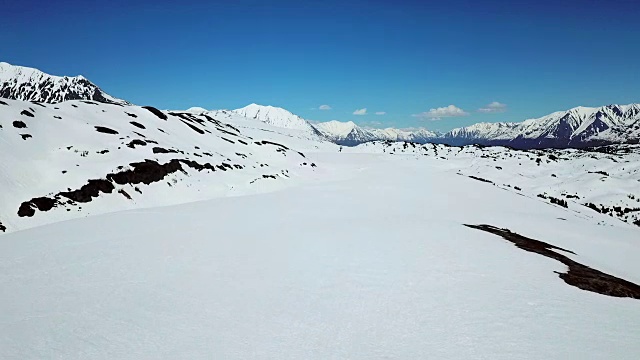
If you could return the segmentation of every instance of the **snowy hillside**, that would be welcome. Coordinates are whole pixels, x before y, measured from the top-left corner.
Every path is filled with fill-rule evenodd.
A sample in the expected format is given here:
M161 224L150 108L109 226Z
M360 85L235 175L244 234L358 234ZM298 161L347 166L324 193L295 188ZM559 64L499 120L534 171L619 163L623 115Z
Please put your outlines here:
M37 69L12 65L5 62L0 62L0 98L32 101L46 103L56 103L68 100L92 100L105 103L124 104L128 104L126 101L112 97L104 92L97 86L82 76L70 77L64 76L64 77L49 75Z
M566 149L531 150L527 151L498 147L467 146L463 147L452 147L447 145L381 142L374 142L360 145L347 151L380 153L395 155L414 155L439 160L441 166L456 174L470 177L518 194L566 208L587 218L598 219L597 213L605 214L631 224L640 225L640 145L615 145L588 150Z
M125 209L180 203L220 196L244 194L276 189L302 173L313 171L316 165L302 153L288 146L306 147L309 142L269 126L251 127L255 122L238 122L240 128L206 115L158 111L150 107L126 106L88 101L67 101L56 105L13 100L0 100L0 155L0 222L2 230L11 231L70 218Z

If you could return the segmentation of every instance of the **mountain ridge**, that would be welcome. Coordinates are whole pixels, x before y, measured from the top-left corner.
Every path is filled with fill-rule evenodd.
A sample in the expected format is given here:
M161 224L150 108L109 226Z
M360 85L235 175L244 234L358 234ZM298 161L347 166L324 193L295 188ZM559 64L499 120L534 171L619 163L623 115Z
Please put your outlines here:
M559 111L540 117L517 122L482 122L441 133L431 131L425 128L409 129L388 128L384 129L362 127L351 121L343 122L335 120L317 123L305 119L281 107L253 103L244 107L232 110L209 110L199 107L189 108L186 113L216 115L222 111L226 115L232 114L265 123L275 127L299 131L311 138L320 138L345 146L353 146L372 141L404 141L420 143L439 143L457 146L476 144L490 146L507 146L521 149L544 148L580 148L621 143L640 143L640 104L618 105L614 104L597 107L578 106L564 111ZM120 105L130 105L127 101L112 97L81 75L74 77L49 75L37 69L0 62L0 98L48 103L55 103L71 100L90 100Z
M126 101L113 97L102 90L96 85L81 75L72 77L51 75L34 68L14 65L4 62L0 62L0 97L15 100L33 101L47 103L57 103L70 100L90 100L113 104L126 105L130 103Z

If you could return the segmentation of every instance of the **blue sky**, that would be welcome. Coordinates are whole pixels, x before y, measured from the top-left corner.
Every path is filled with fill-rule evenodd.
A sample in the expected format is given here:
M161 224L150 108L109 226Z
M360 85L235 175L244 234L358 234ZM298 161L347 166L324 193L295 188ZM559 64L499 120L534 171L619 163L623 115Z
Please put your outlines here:
M209 108L237 108L253 102L284 107L306 118L321 121L336 119L377 126L422 127L443 131L481 121L518 121L577 106L598 106L613 103L640 102L640 23L637 18L640 8L636 1L455 1L255 1L121 1L97 2L77 1L51 2L31 1L3 1L2 8L5 15L0 23L0 60L19 65L31 66L56 75L84 75L114 96L162 108L183 109L193 106ZM332 110L319 110L320 105L329 105ZM365 115L353 114L366 108Z

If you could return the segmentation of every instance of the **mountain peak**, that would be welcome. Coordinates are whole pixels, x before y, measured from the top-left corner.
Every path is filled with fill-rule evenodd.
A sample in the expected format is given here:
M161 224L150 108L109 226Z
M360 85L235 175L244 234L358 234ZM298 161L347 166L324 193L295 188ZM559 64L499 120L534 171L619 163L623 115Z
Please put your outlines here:
M305 131L317 135L317 130L306 120L297 115L296 115L285 109L268 105L266 106L253 103L241 108L233 110L231 111L235 113L247 118L261 121L270 125L283 128Z

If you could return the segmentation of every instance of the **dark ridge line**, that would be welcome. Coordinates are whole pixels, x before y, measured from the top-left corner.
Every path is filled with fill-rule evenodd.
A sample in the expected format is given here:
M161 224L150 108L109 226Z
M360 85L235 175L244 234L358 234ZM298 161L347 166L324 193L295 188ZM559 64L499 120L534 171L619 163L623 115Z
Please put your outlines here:
M193 121L198 123L204 125L205 121L196 117L196 116L186 113L182 113L170 112L169 115L176 116L188 121Z
M209 170L212 172L219 170L224 171L236 169L243 169L244 167L238 164L231 165L223 162L221 165L213 165L209 163L201 164L195 161L186 159L173 159L166 163L162 164L148 159L143 162L132 163L128 165L134 168L116 173L110 173L106 175L106 179L91 179L79 189L71 191L60 192L52 197L38 197L22 203L18 210L18 217L30 217L34 216L36 210L45 212L50 210L59 205L74 205L77 203L85 203L90 202L102 193L112 193L115 188L113 184L124 185L128 184L135 185L142 183L148 185L152 183L162 181L167 175L180 171L185 174L188 174L182 166L183 164L198 171ZM61 196L70 200L62 201ZM141 192L137 188L136 191Z
M475 180L488 183L495 184L492 181L478 177L470 175L468 177Z
M233 136L240 136L239 134L233 133L231 132L218 127L216 127L216 131L217 130L223 133Z
M193 130L200 134L204 134L205 132L202 130L193 125L182 119L179 120L188 126Z
M269 141L264 140L260 142L265 145L267 144L277 146L287 150L289 150L289 148L287 146L277 143Z
M143 125L135 121L130 121L130 125L131 124L141 129L145 129L147 128Z
M538 254L555 260L562 263L568 267L568 271L564 273L556 272L561 279L569 285L584 290L604 295L615 297L627 297L636 299L640 299L640 285L628 281L602 272L577 262L553 250L558 250L570 253L576 255L574 252L537 240L526 237L508 230L489 225L475 225L463 224L467 227L491 233L497 235L510 242L520 249Z
M96 131L103 133L116 135L114 134L119 134L117 131L106 127L100 126L94 126Z
M159 118L163 120L167 120L168 119L167 115L163 113L159 110L153 107L149 106L143 106L141 107L149 111L155 115Z

